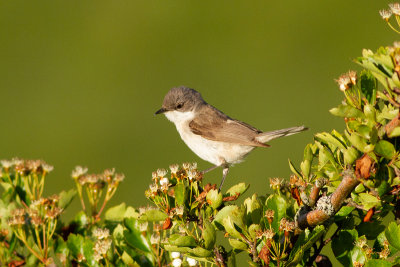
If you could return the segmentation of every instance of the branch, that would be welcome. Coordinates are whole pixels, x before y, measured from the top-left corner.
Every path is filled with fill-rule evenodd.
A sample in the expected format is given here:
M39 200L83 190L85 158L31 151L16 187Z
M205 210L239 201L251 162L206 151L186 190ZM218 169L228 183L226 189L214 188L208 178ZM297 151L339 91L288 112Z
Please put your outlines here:
M313 227L317 225L321 224L336 214L336 213L341 207L344 201L351 192L359 183L355 176L353 171L348 170L343 172L343 177L342 181L333 193L329 196L323 196L319 198L316 209L302 214L299 214L297 222L300 229L305 229L308 227Z

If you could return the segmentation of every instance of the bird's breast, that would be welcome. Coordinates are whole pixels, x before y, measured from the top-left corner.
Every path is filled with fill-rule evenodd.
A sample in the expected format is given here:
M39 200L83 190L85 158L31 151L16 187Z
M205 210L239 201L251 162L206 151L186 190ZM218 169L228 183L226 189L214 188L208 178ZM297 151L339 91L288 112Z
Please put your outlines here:
M184 112L170 111L165 114L170 121L174 122L179 133L182 139L191 150L201 158L215 165L220 165L226 162L231 164L241 162L243 159L254 147L218 141L210 140L203 137L192 132L189 126L190 121L193 119L194 115L192 112Z

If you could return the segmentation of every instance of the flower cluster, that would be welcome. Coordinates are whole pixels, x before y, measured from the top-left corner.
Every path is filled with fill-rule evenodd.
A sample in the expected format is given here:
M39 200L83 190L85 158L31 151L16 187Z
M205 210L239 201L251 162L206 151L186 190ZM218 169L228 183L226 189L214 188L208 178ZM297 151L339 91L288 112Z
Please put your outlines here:
M103 173L97 174L88 174L88 169L85 167L77 166L72 172L71 176L75 182L82 207L86 212L86 207L84 199L84 192L86 192L87 198L89 202L91 214L93 217L94 221L98 220L106 204L112 197L115 193L119 185L125 178L124 174L116 173L114 168L104 170ZM102 205L98 211L99 204L104 194L105 191L105 194Z
M94 259L98 262L104 258L106 258L106 254L109 249L111 248L112 242L109 231L107 228L101 229L103 228L95 228L92 233L96 240L94 247Z
M389 9L384 9L379 11L379 13L383 20L385 20L391 29L398 33L400 33L399 29L398 29L400 26L399 22L400 14L400 3L390 3L389 5ZM394 16L397 23L397 29L391 24L390 19L393 15Z
M8 224L17 238L24 243L28 250L44 263L49 263L48 253L49 247L49 242L52 238L56 229L58 217L59 217L63 210L58 206L59 198L58 194L47 198L42 198L32 201L30 205L23 208L13 210L8 220ZM34 239L35 245L29 245L28 241L28 237L31 232L33 232L36 238Z
M27 160L15 158L11 160L1 160L0 162L2 167L1 170L1 177L2 181L9 184L14 188L18 185L23 184L23 188L26 192L27 196L30 201L39 199L42 196L43 192L45 178L49 172L53 171L53 166L52 166L41 160Z

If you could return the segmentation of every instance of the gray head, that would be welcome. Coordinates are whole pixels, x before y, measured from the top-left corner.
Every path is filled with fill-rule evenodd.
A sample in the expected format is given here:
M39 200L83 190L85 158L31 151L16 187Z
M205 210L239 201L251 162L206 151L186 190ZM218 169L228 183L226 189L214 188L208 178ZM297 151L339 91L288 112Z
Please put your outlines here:
M172 111L176 110L177 111L184 112L191 111L197 108L198 106L207 103L203 99L200 93L193 89L188 88L183 86L179 87L173 88L165 95L162 106L155 114L159 114L164 113L168 111Z

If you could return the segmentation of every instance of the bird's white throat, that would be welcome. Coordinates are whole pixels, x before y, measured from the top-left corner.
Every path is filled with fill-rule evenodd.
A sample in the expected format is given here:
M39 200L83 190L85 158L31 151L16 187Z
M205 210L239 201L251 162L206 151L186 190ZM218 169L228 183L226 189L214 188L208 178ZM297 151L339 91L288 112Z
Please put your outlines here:
M183 112L175 111L169 111L164 113L167 118L176 125L180 125L181 124L189 121L193 119L194 117L194 112L192 111Z

